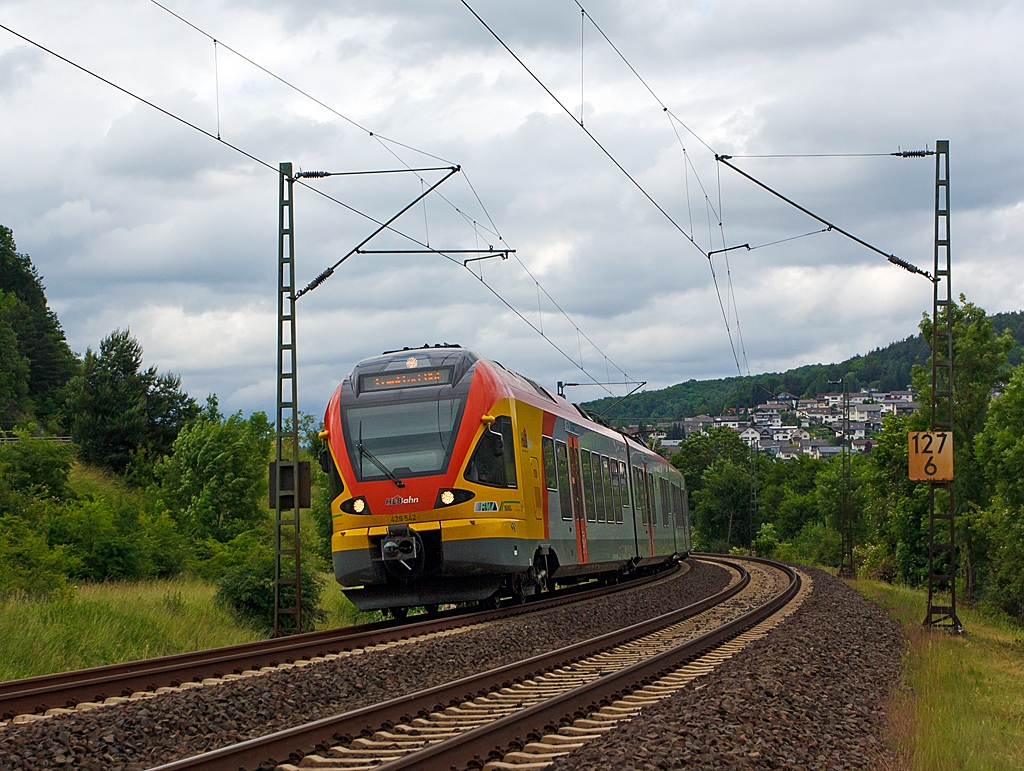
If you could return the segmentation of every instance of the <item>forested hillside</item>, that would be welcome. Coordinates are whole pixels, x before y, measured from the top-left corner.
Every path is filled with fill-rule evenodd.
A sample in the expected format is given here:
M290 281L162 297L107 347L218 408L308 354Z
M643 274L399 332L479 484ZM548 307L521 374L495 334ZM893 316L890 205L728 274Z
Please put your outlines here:
M960 595L1024 622L1024 483L1020 471L1024 466L1024 365L1011 365L1008 354L1021 351L1016 341L1022 313L987 318L982 308L967 302L953 306L955 369L953 407L957 565ZM766 455L754 455L734 430L721 426L707 434L693 433L670 459L687 476L695 549L719 552L753 547L762 556L774 555L790 561L838 566L840 558L840 495L843 467L841 459L824 460L801 454L789 461ZM921 367L911 377L924 408L906 416L887 416L870 454L853 454L847 485L849 511L853 517L854 560L860 575L913 586L925 585L928 575L929 485L908 480L908 433L929 427L930 371ZM848 371L866 372L868 356L855 360ZM883 350L886 354L914 342L914 338ZM756 504L752 504L753 471L756 475ZM937 574L946 572L940 553Z
M181 388L180 377L143 364L143 344L126 329L116 329L77 358L69 348L56 315L49 308L42 279L29 256L18 252L12 231L0 225L0 602L15 597L54 599L68 596L80 582L196 577L217 583L218 598L252 627L265 628L273 623L274 540L267 505L267 462L272 456L274 429L264 413L223 415L213 394L201 405ZM312 625L322 614L317 606L324 547L312 526L304 535L303 618ZM322 530L330 528L330 510L319 495L313 514ZM308 453L319 450L315 424L302 425ZM315 485L323 480L318 464L313 464Z
M856 356L839 363L807 365L780 373L768 373L746 377L732 377L705 381L691 380L664 389L648 391L634 395L608 410L604 417L611 419L679 419L700 414L719 415L728 407L750 407L767 400L767 392L775 394L784 391L807 397L837 389L828 382L846 378L853 391L870 387L885 391L906 389L911 381L911 371L914 365L927 365L929 356L929 347L922 335L918 334L863 355ZM1024 341L1024 311L991 315L993 331L998 335L1008 329L1015 341ZM601 413L618 399L610 397L586 403L584 407ZM1010 365L1019 365L1022 360L1022 343L1016 342L1008 357Z
M0 225L0 429L8 430L28 416L46 425L57 426L62 409L61 390L76 371L77 363L67 343L56 314L49 308L41 279L28 256L17 252L12 230Z

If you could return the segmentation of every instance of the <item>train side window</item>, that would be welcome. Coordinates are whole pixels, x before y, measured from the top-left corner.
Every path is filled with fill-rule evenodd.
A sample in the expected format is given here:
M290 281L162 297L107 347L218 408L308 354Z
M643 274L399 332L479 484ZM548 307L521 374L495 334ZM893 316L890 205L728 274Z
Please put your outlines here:
M601 461L605 493L605 503L606 520L611 523L615 522L615 512L613 487L609 463L609 458L606 456L602 456Z
M618 460L620 493L621 506L617 512L616 521L620 523L623 522L623 516L622 509L629 509L629 493L628 480L625 462Z
M681 528L683 527L682 507L682 499L681 490L678 484L673 483L672 487L673 497L673 509L676 527Z
M591 522L596 522L596 514L594 490L593 468L591 464L590 453L588 450L581 450L582 472L584 487L584 496L586 521Z
M672 527L672 511L670 485L667 479L660 479L662 505L663 509L662 518L664 527Z
M606 522L606 493L603 481L601 457L598 453L593 453L591 458L593 469L595 493L595 508L596 518L598 522Z
M636 467L632 467L633 476L634 502L635 510L641 514L642 524L647 525L648 523L647 511L644 505L644 496L642 474L642 470Z
M656 502L654 498L653 487L653 476L650 472L641 470L641 483L648 516L648 521L651 526L656 526L657 520Z
M668 503L667 513L670 526L674 526L676 517L676 493L674 483L667 479L666 484L666 499Z
M503 451L502 455L505 468L506 485L509 487L517 487L516 456L515 449L517 445L516 437L514 432L511 418L508 417L499 418L496 422L500 424L500 430L503 440Z
M619 522L618 515L621 510L620 489L618 475L618 461L614 458L608 458L608 465L609 479L611 490L611 496L608 501L609 511L609 521L614 522Z
M665 486L665 527L672 527L672 520L673 516L672 511L672 485L668 479L663 479L662 482Z
M555 458L558 481L560 514L562 519L569 521L573 519L567 451L566 443L559 441L555 447Z
M649 483L651 491L652 503L652 520L654 525L657 526L658 520L659 509L661 509L663 523L664 522L663 509L663 490L660 484L660 479L653 474L653 472L649 472Z
M544 465L545 485L548 490L558 490L559 484L556 469L554 442L552 438L548 437L542 437L542 450Z
M666 522L664 502L664 491L663 480L653 475L651 476L652 492L653 496L656 497L655 505L654 520L656 526L658 522L658 510L660 510L662 525Z
M465 478L469 481L485 485L499 487L516 487L515 452L515 444L511 418L507 416L498 416L491 427L483 431L466 471Z

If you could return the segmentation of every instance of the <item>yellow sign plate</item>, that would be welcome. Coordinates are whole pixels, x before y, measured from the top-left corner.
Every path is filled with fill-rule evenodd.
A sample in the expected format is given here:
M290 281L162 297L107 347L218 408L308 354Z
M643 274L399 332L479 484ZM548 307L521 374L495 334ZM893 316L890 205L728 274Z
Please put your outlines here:
M953 460L953 433L948 431L938 432L908 432L908 453L909 479L915 481L950 481L954 479Z

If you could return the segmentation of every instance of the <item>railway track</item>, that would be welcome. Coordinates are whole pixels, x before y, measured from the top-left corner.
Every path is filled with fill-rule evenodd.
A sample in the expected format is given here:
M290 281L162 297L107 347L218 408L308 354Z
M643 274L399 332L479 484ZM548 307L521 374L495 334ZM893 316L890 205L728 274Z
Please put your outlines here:
M684 561L667 571L642 576L628 582L599 588L571 587L541 596L523 605L515 605L489 610L467 612L463 609L444 612L436 616L384 621L359 626L328 630L195 652L4 682L0 682L0 727L8 721L23 722L118 703L125 700L147 698L160 693L256 675L279 667L302 666L315 661L333 658L346 652L378 646L406 643L515 616L669 579L689 569Z
M153 771L223 771L276 767L281 771L353 771L370 768L392 771L408 768L538 769L630 718L645 706L662 699L765 633L786 614L801 595L802 578L788 566L757 559L733 560L704 557L736 572L729 586L711 597L667 614L551 652L382 703L316 721L156 767Z

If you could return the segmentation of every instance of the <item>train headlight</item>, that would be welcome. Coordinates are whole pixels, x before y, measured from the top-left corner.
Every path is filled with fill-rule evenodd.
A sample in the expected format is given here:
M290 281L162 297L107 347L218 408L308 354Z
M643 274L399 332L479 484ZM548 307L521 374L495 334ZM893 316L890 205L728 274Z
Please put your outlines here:
M439 509L468 501L474 498L475 494L471 491L451 488L442 488L438 493L434 508Z
M368 515L371 513L365 498L360 496L355 498L349 499L340 504L341 511L349 514L364 515Z

